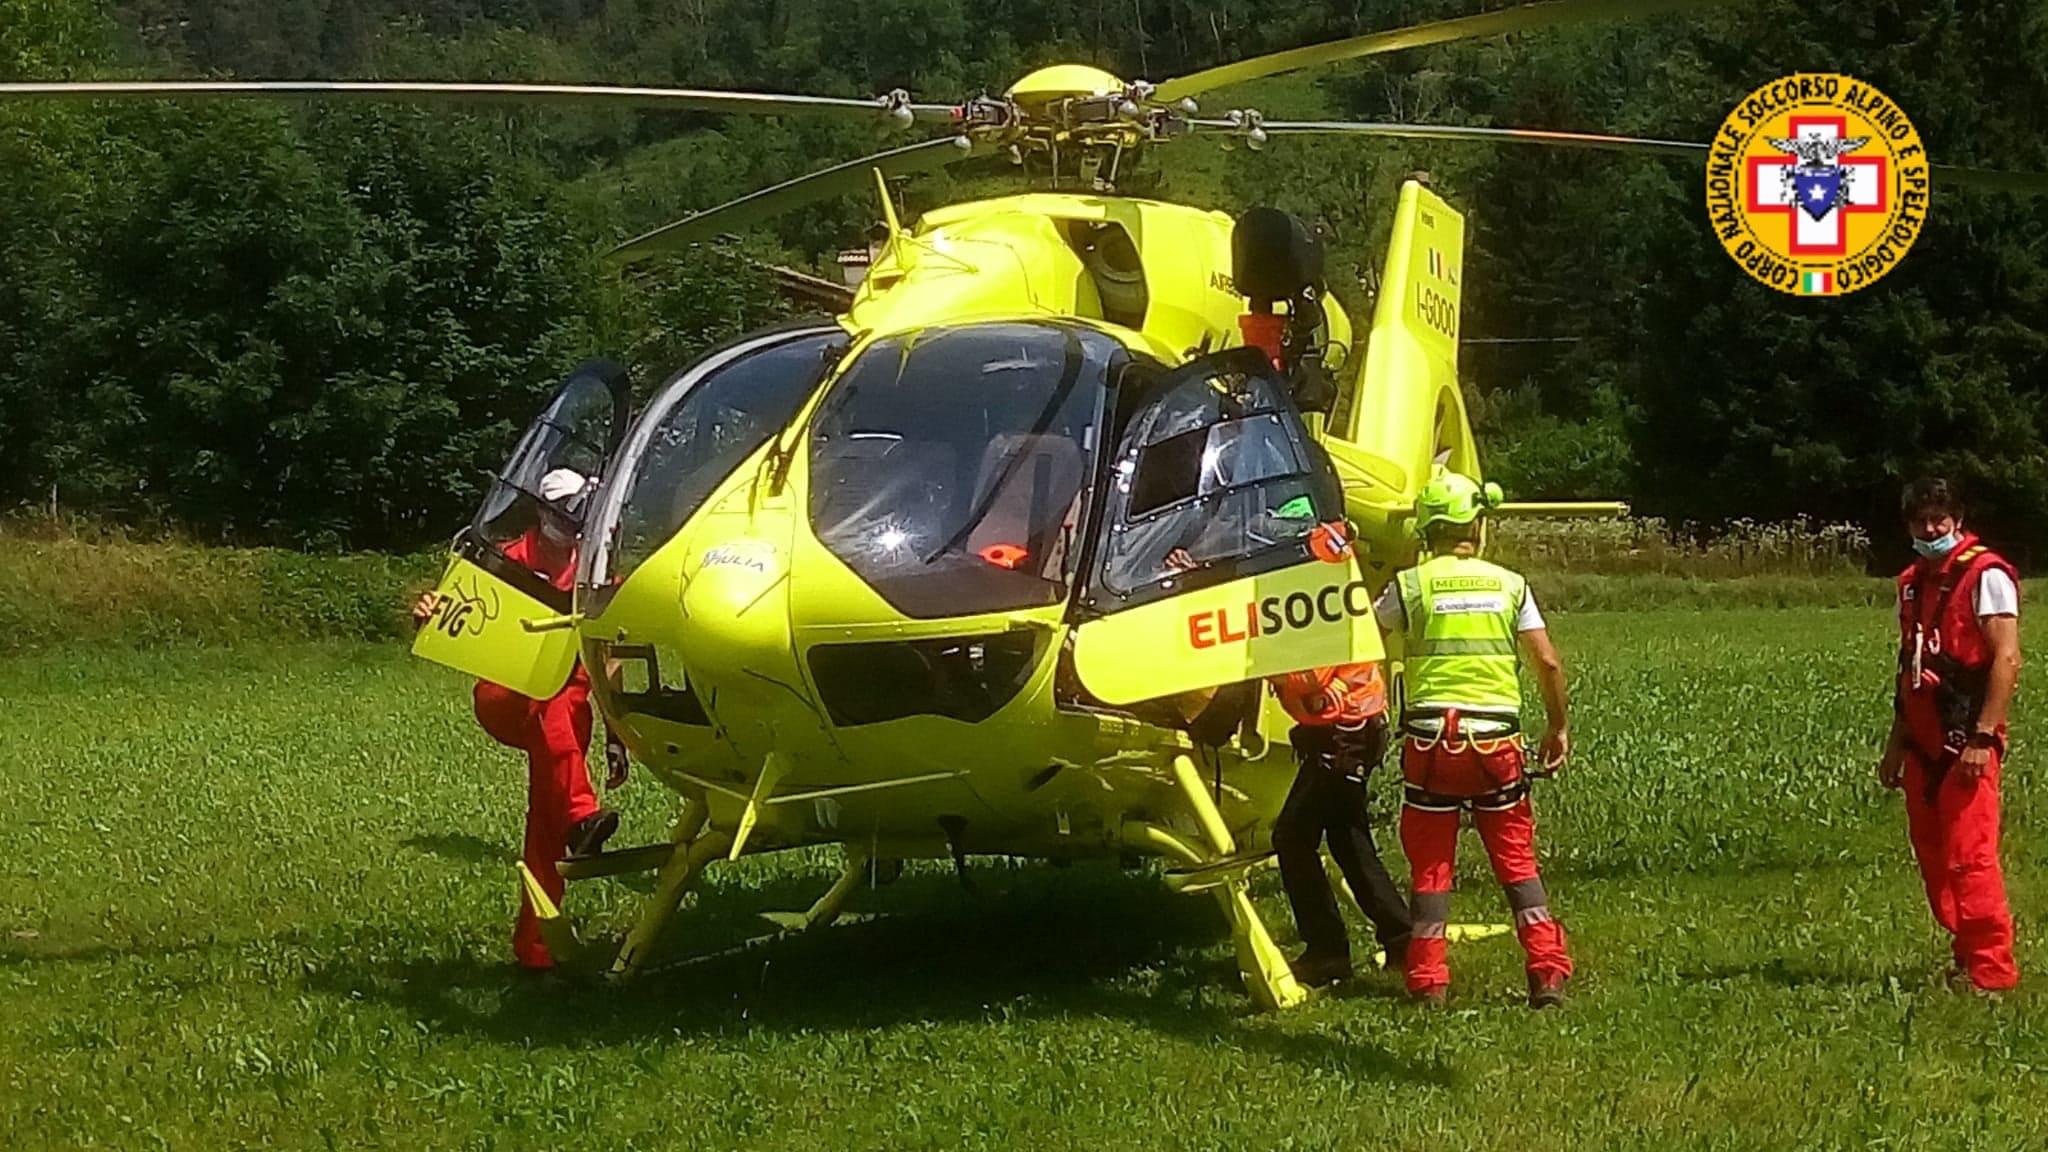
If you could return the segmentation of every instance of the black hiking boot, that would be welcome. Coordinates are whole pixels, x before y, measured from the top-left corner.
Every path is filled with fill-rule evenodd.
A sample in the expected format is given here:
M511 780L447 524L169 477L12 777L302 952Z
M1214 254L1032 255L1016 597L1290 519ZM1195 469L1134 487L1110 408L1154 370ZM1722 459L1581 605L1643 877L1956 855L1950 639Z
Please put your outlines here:
M1314 988L1332 986L1349 979L1352 974L1352 964L1348 956L1305 952L1290 961L1290 969L1296 981L1306 987Z
M607 840L618 830L620 819L616 812L602 808L570 827L567 844L567 855L571 859L599 854Z

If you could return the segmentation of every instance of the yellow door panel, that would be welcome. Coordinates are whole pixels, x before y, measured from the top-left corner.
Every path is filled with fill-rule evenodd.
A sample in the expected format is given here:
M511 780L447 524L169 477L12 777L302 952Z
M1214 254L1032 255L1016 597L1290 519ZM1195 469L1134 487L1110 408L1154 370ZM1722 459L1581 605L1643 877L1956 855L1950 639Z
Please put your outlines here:
M551 698L566 684L578 656L578 633L574 627L563 627L563 614L464 557L455 556L438 586L439 600L435 610L418 633L411 651L418 656L537 699ZM533 624L556 624L538 631L528 628Z
M1348 559L1341 563L1304 563L1131 608L1081 625L1075 632L1074 667L1088 693L1115 705L1328 665L1381 660L1386 655L1372 611L1373 591Z

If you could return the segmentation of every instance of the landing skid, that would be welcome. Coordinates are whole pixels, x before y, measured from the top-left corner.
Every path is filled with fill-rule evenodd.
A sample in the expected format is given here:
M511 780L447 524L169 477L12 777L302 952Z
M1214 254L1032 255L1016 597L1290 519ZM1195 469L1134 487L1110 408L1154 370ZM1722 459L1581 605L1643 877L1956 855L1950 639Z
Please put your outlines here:
M1180 795L1201 830L1207 851L1157 824L1130 822L1123 827L1126 847L1175 859L1182 866L1168 870L1167 884L1179 892L1212 892L1230 924L1241 976L1249 996L1263 1009L1283 1009L1303 1002L1309 994L1292 975L1291 968L1266 928L1249 896L1249 874L1270 859L1270 853L1240 852L1192 760L1184 752L1174 754L1171 769Z
M655 944L685 896L711 863L732 850L735 836L706 826L707 809L698 801L686 800L669 842L567 860L558 867L564 880L578 880L656 870L656 883L606 974L614 982L626 982L647 969ZM840 876L805 912L761 914L785 934L819 930L839 920L850 897L873 872L871 854L848 848ZM554 953L565 957L583 950L562 912L523 861L516 865L525 897L535 911L544 938Z
M1270 852L1241 852L1190 756L1178 751L1169 764L1180 800L1202 834L1197 844L1158 824L1131 822L1123 827L1125 847L1168 858L1180 865L1168 871L1168 885L1181 892L1212 892L1228 921L1246 991L1262 1009L1288 1008L1309 998L1258 914L1249 894L1249 873L1271 860ZM614 982L628 981L647 968L655 944L685 896L711 863L734 849L734 834L708 827L706 805L687 799L674 827L671 842L565 862L560 868L565 880L656 870L656 884L607 972ZM849 898L872 872L872 855L849 847L840 875L806 912L769 914L770 921L787 932L809 932L828 926L840 917ZM551 948L572 952L578 947L565 919L522 863L519 867L523 885Z

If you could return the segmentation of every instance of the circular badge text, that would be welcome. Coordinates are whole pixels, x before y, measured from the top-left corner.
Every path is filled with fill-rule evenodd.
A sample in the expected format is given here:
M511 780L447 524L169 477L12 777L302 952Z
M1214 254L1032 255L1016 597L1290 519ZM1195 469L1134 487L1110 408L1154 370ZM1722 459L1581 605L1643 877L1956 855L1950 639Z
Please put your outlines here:
M1920 138L1906 114L1873 86L1850 77L1831 73L1801 73L1759 87L1729 114L1712 140L1705 186L1710 224L1727 253L1749 274L1768 286L1794 295L1839 295L1868 286L1900 263L1918 235L1929 206L1930 168Z

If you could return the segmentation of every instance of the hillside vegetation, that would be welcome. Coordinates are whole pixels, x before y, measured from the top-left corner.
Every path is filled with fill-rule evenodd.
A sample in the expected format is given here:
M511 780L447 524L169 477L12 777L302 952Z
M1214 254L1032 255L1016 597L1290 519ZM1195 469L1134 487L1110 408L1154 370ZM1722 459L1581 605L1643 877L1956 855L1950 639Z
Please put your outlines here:
M0 522L0 652L84 645L127 647L339 639L397 640L411 636L404 605L438 577L445 556L432 549L403 554L364 552L315 555L279 548L237 548L200 544L184 538L133 538L120 530L81 521L19 518ZM1581 611L1647 608L1861 607L1890 603L1889 582L1865 575L1864 541L1852 529L1754 525L1702 541L1680 538L1656 520L1583 523L1524 522L1494 528L1490 555L1529 573L1545 610Z
M861 123L573 109L554 111L200 102L117 105L4 102L0 116L0 506L58 507L231 543L410 550L446 536L553 378L596 352L625 358L649 384L713 340L784 310L750 256L812 266L860 236L877 208L856 198L799 212L751 235L738 251L698 250L622 282L595 254L631 232L902 138ZM1891 556L1896 483L1927 466L1954 470L1981 495L1979 518L2022 554L2048 545L2048 203L1942 187L1913 256L1875 288L1842 299L1792 300L1753 283L1720 252L1705 223L1700 170L1680 162L1569 151L1337 140L1281 141L1257 155L1199 139L1161 150L1128 187L1226 209L1275 202L1332 229L1334 291L1362 313L1399 178L1422 167L1471 220L1464 371L1496 474L1518 497L1626 497L1642 512L1689 524L1805 517L1862 524ZM1492 0L1199 0L821 3L805 0L0 0L0 78L283 75L678 83L868 96L900 85L935 101L1002 89L1032 65L1075 58L1154 79L1261 51L1492 7ZM2048 170L2048 8L1936 0L1740 0L1691 15L1592 25L1395 54L1214 93L1211 111L1254 105L1270 115L1540 126L1702 140L1754 86L1793 70L1842 70L1873 82L1910 112L1937 161ZM911 210L1020 185L995 159L903 190Z

